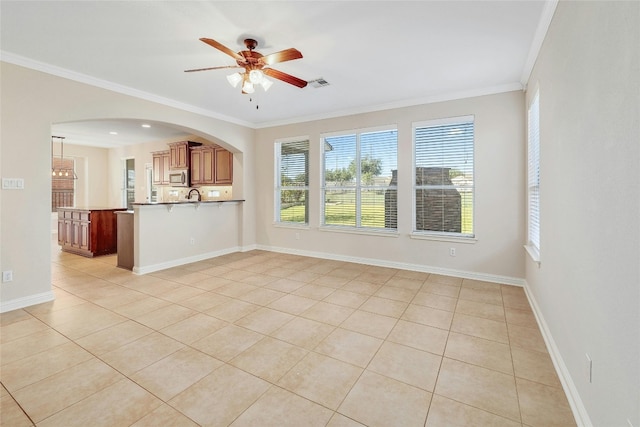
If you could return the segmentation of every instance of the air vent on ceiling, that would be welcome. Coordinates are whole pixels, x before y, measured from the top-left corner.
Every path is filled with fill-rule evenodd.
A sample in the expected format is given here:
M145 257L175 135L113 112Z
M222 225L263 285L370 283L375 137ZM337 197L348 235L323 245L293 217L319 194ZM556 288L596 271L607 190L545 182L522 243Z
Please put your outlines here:
M322 77L317 79L309 81L308 84L313 87L316 88L325 87L323 86L328 86L330 83L323 78Z

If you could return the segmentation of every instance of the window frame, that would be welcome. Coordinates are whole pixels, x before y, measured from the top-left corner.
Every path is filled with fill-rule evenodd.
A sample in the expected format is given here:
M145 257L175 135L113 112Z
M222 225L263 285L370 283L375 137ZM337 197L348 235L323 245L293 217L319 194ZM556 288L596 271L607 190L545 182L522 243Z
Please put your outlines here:
M396 194L396 228L362 226L362 190L373 190L377 189L386 190L391 189L388 185L383 188L380 186L363 184L361 179L362 175L360 168L362 159L361 144L361 135L366 134L382 132L395 132L396 136L395 155L395 165L397 171L398 165L398 128L397 124L388 124L379 126L344 130L340 131L327 132L320 134L320 145L321 149L320 164L321 175L320 186L320 230L375 235L388 235L397 236L398 232L398 208L397 199L398 187L397 182L394 187ZM356 161L356 171L355 184L351 186L335 187L327 187L325 179L326 171L326 148L327 144L326 139L328 138L355 135L356 137L356 147L354 160ZM355 225L349 225L327 224L325 216L326 210L326 191L329 189L338 189L342 188L354 191L356 203L355 210Z
M540 91L537 87L527 109L527 241L525 245L525 249L534 262L540 263L541 231L540 222L540 135ZM536 197L532 197L532 192L535 192ZM535 114L534 118L531 114Z
M445 241L464 243L474 243L477 241L476 234L476 200L475 171L476 165L475 161L476 155L476 126L475 115L454 116L450 117L426 120L412 123L412 227L411 238ZM453 232L417 229L417 203L416 194L418 189L423 189L425 185L420 186L416 183L417 151L416 131L420 128L457 124L465 124L471 123L473 127L473 144L471 152L472 156L472 173L473 179L470 187L471 191L471 221L472 233Z
M274 142L274 224L278 226L289 227L309 227L309 205L310 183L311 177L309 171L310 165L311 142L309 136L302 136L298 137L282 138ZM293 143L298 142L307 142L307 158L306 162L307 186L281 186L282 144ZM288 190L301 190L306 191L305 208L305 222L283 221L281 217L281 192Z

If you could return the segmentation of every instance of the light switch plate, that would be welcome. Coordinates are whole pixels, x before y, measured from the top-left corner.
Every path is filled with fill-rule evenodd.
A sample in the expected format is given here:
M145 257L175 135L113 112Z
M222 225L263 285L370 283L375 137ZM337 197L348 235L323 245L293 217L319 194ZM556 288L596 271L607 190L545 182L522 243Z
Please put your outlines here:
M20 190L24 189L24 179L22 178L2 178L2 189L9 190L13 189L14 190Z

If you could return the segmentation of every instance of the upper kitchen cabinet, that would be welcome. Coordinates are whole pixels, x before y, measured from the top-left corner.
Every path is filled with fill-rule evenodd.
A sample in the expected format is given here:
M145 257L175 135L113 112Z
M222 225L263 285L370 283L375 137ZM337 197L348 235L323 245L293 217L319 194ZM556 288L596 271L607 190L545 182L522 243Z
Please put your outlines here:
M204 145L191 148L191 184L195 186L202 185L213 185L232 184L233 176L232 170L233 154L221 147Z
M233 180L233 154L227 150L220 148L215 148L215 184L232 184Z
M192 185L207 185L214 184L215 180L214 167L214 147L208 146L201 146L199 147L195 147L191 149L191 181Z
M190 167L190 147L201 146L201 143L189 141L181 141L179 142L169 143L170 151L170 169L186 169Z
M158 152L152 152L153 164L153 185L169 185L170 158L170 151L162 151Z

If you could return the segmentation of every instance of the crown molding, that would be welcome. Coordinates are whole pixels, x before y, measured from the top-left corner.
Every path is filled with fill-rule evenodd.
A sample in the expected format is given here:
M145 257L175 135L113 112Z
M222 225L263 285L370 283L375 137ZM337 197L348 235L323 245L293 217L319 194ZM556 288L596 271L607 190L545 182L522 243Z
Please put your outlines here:
M354 115L394 109L435 103L463 99L521 90L525 89L520 82L514 82L506 84L471 90L438 94L431 96L411 99L388 103L350 109L339 110L328 113L297 117L290 119L278 121L257 123L253 126L258 129L287 125L299 123Z
M251 128L254 128L254 124L249 122L244 121L185 103L153 94L133 88L97 78L43 62L38 61L5 51L0 50L0 61L9 63L42 72L89 85L145 100L216 119Z
M549 28L559 0L549 0L546 1L535 33L528 54L523 70L520 82L525 89L526 89L530 76L545 38Z
M524 89L523 83L517 82L465 91L437 94L427 97L415 98L389 103L333 111L326 113L304 116L300 116L277 121L257 123L248 122L185 103L156 95L133 88L97 78L14 54L10 52L0 50L0 61L9 63L104 89L186 111L253 129L259 129L300 123L368 113L421 105L462 99L520 90Z

